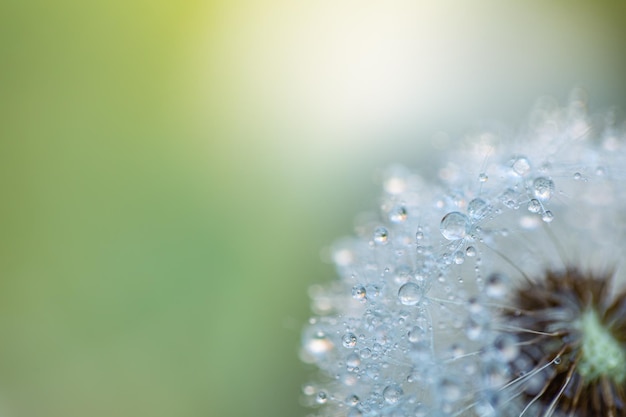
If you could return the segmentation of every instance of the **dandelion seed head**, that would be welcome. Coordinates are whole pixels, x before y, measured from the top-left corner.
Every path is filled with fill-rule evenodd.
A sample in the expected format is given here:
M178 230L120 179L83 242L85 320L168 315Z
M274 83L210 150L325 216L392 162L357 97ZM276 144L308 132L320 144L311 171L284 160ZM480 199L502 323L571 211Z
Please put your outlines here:
M384 180L380 212L359 224L355 236L339 240L330 251L340 279L310 291L314 316L303 333L301 358L320 370L314 381L303 388L303 397L317 416L552 416L626 415L626 272L621 262L626 246L626 132L613 115L598 117L588 115L585 94L574 92L568 106L558 107L553 100L542 99L531 112L528 126L518 137L504 138L481 132L464 145L450 148L436 178L428 180L405 168L391 167Z

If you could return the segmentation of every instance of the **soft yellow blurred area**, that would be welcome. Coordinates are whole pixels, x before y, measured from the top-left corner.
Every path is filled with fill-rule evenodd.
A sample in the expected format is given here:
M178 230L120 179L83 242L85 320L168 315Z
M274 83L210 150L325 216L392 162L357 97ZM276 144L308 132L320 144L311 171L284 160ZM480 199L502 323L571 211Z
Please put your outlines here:
M332 267L321 262L320 252L336 238L351 233L352 219L359 210L376 208L376 172L396 161L418 168L430 160L431 138L442 129L457 134L485 118L519 124L536 97L550 93L563 101L574 85L588 87L592 103L626 105L625 8L620 2L458 2L370 1L81 1L6 0L0 3L0 260L0 416L60 416L299 416L309 412L299 405L301 386L314 373L297 359L300 330L309 315L307 286L334 278Z

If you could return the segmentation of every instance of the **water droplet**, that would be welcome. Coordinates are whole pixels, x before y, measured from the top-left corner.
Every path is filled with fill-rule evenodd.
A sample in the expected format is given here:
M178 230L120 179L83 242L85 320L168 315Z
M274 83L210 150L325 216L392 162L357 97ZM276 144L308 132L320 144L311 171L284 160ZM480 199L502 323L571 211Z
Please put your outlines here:
M488 203L484 200L480 198L475 198L469 202L467 208L470 218L477 220L484 218L488 213L489 207Z
M470 222L467 216L459 212L450 212L444 216L440 224L440 231L445 238L449 240L456 240L465 238L470 230Z
M352 289L352 297L355 299L360 300L364 300L366 297L366 290L364 286L360 285L355 285Z
M324 404L327 402L328 398L327 393L323 391L319 391L316 397L316 402L319 404Z
M562 357L558 356L554 358L553 363L557 365L559 365L561 362L561 358Z
M504 334L497 337L494 343L494 347L496 351L498 358L503 362L510 362L517 358L519 351L519 347L516 338L512 335L508 334Z
M582 176L580 172L575 172L573 176L574 180L581 180L582 178Z
M355 407L359 402L359 398L358 396L353 394L354 395L349 395L346 399L345 403L350 407Z
M468 257L472 257L476 256L476 248L472 246L468 246L466 250L466 254Z
M467 320L464 328L466 336L473 341L479 340L482 336L485 328L484 324L472 318Z
M405 207L401 206L396 206L390 211L389 216L390 221L394 223L400 223L404 222L407 218L407 211Z
M346 333L342 338L342 343L344 347L349 348L353 348L356 346L357 340L357 336L352 333Z
M423 295L421 287L418 284L411 282L405 284L399 289L398 294L398 298L400 302L404 305L415 305L419 303Z
M361 349L359 353L361 358L363 359L367 359L371 357L371 350L368 348L363 348L365 349Z
M521 176L525 176L530 172L531 168L530 162L529 161L526 157L522 156L520 156L515 159L512 164L513 171L518 175Z
M382 245L387 243L388 241L388 231L386 228L382 227L378 227L374 232L373 238L375 243L378 244Z
M407 334L407 335L409 342L414 343L418 343L422 341L424 341L427 336L427 333L423 327L419 326L415 326L411 328L411 329Z
M361 365L361 359L358 354L354 353L352 353L346 357L346 366L353 369Z
M439 384L439 392L443 400L447 402L453 402L461 398L462 392L460 385L457 382L450 378L443 378Z
M553 221L554 217L553 213L549 210L546 210L543 215L542 218L543 221L547 223L549 223Z
M480 173L478 177L479 182L484 183L488 181L488 176L484 173Z
M303 345L306 351L310 354L316 357L322 357L333 349L334 345L326 335L323 331L314 331L309 334L305 338Z
M394 272L394 280L397 284L401 285L407 283L411 278L413 270L407 265L403 264L396 267L396 268Z
M543 177L539 177L534 180L533 185L533 192L536 198L543 201L546 201L550 199L553 193L554 189L554 185L553 181L547 178Z
M421 231L417 231L416 234L416 240L418 240L418 241L423 239L424 237L424 233Z
M507 282L508 284L508 277L503 274L497 273L493 273L486 278L485 285L485 292L487 296L494 298L502 298L506 293L508 289Z
M517 193L514 189L510 188L509 188L504 191L500 197L501 200L506 207L513 209L518 209L519 205L517 201Z
M465 259L465 254L461 251L456 251L453 255L453 259L455 264L460 265L464 263Z
M391 384L386 387L383 391L383 397L385 401L389 404L393 404L397 403L403 394L403 391L401 387L395 384Z
M532 212L533 213L537 213L541 212L542 208L542 206L538 199L531 199L528 204L528 211Z

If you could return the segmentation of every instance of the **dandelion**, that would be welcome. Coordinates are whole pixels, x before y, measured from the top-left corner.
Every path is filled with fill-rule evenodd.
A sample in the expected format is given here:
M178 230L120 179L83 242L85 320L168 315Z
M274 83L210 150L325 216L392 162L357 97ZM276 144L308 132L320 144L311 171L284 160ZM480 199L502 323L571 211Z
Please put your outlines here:
M486 132L471 137L448 152L435 180L429 180L398 166L387 171L379 214L373 221L360 223L355 236L338 241L331 250L340 279L311 291L314 316L303 333L301 359L318 367L320 375L303 389L306 400L318 416L626 416L626 271L622 261L626 246L626 132L611 116L591 117L586 110L587 104L582 92L575 92L565 109L545 99L532 111L527 130L515 138L504 139Z

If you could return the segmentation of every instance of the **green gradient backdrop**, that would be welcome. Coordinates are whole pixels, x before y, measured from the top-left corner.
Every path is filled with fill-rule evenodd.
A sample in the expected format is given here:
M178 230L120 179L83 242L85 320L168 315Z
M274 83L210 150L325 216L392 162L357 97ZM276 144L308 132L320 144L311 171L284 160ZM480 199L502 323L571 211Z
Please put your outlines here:
M332 267L321 262L319 251L337 237L350 233L354 213L375 206L375 172L396 160L415 166L427 160L428 139L439 129L457 133L488 117L518 124L537 95L552 94L563 100L572 86L581 83L599 105L626 105L625 7L608 2L534 2L514 7L484 0L461 7L454 3L289 1L101 1L4 1L0 3L0 216L0 416L298 416L308 412L299 406L300 387L310 373L297 359L300 328L308 316L307 286L333 278Z

